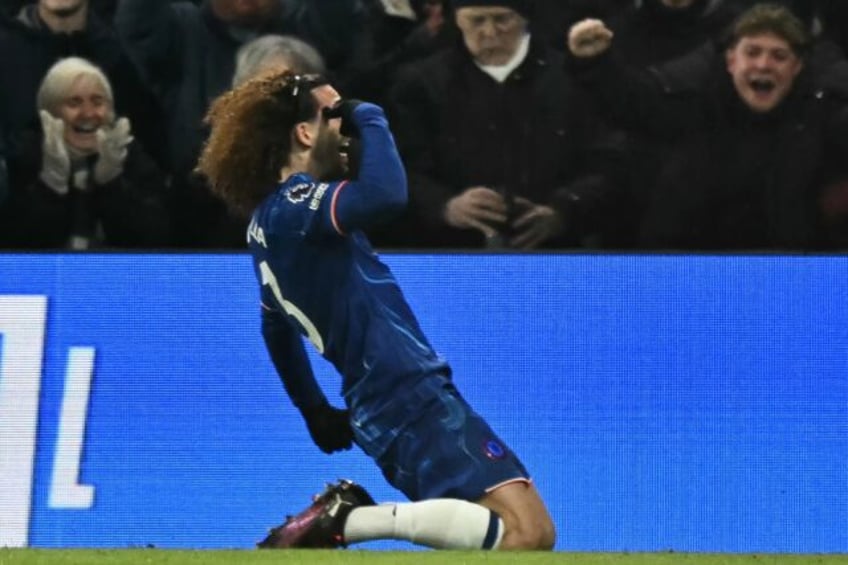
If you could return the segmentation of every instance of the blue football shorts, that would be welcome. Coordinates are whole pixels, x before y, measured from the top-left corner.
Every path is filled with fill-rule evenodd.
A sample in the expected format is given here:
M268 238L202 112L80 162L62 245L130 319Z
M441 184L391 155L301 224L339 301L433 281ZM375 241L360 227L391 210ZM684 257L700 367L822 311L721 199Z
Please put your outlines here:
M471 408L447 377L433 376L421 381L399 399L397 404L406 407L408 417L402 426L392 429L389 421L383 429L395 436L387 449L374 458L387 481L413 501L436 498L456 498L476 502L496 486L515 481L529 481L529 476L524 466L510 448L497 436L484 419ZM368 445L360 445L368 453Z

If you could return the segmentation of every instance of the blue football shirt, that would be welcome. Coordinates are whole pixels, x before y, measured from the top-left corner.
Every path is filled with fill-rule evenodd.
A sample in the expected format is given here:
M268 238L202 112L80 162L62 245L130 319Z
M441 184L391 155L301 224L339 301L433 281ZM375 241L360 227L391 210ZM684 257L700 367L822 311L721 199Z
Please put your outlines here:
M436 373L450 375L448 364L430 345L388 266L379 259L361 229L345 229L357 223L381 210L381 199L396 197L399 190L405 202L405 177L381 109L370 104L357 114L364 154L358 180L320 183L303 172L289 177L255 210L248 231L248 244L261 290L262 306L285 315L287 331L308 339L342 376L342 393L354 415L383 413L395 398L424 377ZM284 369L276 364L288 389L317 390L307 357L295 349L304 347L300 337L292 347L291 336L276 336L274 342L290 341ZM306 405L320 401L313 392L294 400ZM275 344L269 343L273 358Z

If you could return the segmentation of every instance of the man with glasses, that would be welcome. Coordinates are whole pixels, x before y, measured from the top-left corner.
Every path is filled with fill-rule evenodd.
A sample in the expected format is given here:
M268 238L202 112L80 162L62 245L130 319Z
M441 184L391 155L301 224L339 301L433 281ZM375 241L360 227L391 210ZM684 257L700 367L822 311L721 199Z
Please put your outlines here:
M376 539L402 539L429 547L459 549L552 549L555 531L543 501L518 458L468 405L454 386L449 365L430 345L388 267L377 257L363 231L402 210L406 203L406 177L382 108L372 104L341 99L335 89L320 77L276 73L254 79L215 100L206 119L212 130L198 165L215 192L237 213L251 215L247 240L261 292L262 331L270 356L294 405L300 410L314 443L327 454L351 448L354 442L375 461L389 482L414 502L376 505L363 487L345 480L330 486L310 507L272 531L259 547L275 548L334 547ZM332 407L314 378L302 336L341 373L346 410ZM343 180L347 167L346 149L351 135L361 139L361 165L355 179Z

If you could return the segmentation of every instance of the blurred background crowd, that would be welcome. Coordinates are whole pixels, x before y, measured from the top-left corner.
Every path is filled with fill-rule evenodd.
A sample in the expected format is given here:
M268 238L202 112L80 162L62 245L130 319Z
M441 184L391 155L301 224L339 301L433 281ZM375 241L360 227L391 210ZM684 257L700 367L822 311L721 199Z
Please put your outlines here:
M677 250L830 252L848 250L848 0L779 0L766 4L739 0L0 0L0 248L56 250L117 249L242 249L247 221L229 215L194 168L206 135L202 118L214 97L270 68L328 75L343 96L376 102L385 108L408 173L410 198L406 212L368 234L379 249ZM583 39L568 34L586 24Z

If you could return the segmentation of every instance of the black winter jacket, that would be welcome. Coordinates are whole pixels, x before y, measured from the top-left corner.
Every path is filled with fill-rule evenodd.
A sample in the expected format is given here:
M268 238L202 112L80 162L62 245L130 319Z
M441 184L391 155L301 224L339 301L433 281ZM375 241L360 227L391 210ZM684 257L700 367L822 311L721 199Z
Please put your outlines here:
M451 229L442 218L447 201L472 186L486 186L557 208L570 228L563 238L549 243L555 247L576 246L582 239L602 230L607 205L616 205L616 167L620 166L617 140L596 117L587 100L579 96L562 70L562 55L545 46L542 41L532 39L526 60L500 84L477 67L462 43L428 59L414 63L403 69L390 95L390 114L393 130L409 172L411 217L405 223L419 231L411 238L434 245L480 247L483 237L476 232Z
M641 245L652 248L708 250L808 250L828 248L820 202L821 193L831 183L846 176L848 151L848 68L844 61L834 60L816 51L808 57L805 71L797 78L792 92L780 107L765 115L755 115L741 102L732 85L720 51L708 44L685 57L644 72L617 65L614 57L606 56L571 66L583 85L622 123L668 140L674 147L666 154L641 227Z

